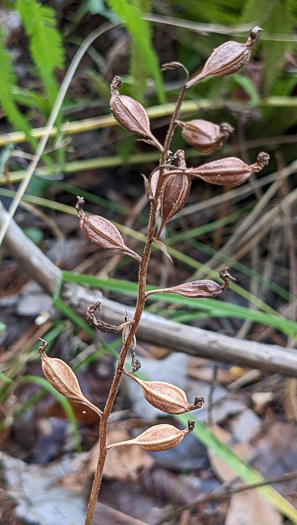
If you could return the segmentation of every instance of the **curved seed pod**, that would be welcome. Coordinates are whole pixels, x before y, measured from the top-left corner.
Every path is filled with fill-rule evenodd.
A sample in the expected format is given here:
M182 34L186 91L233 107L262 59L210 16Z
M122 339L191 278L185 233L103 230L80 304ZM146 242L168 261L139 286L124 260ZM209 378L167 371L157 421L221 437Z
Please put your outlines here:
M117 122L130 131L143 136L147 138L150 143L157 147L162 153L163 147L152 133L150 129L150 122L146 111L140 103L128 96L119 94L119 90L122 84L122 80L119 76L115 76L111 84L111 91L110 108Z
M171 414L181 414L196 409L201 408L204 402L204 397L196 397L194 404L189 404L185 392L177 386L165 382L153 381L144 381L125 370L122 372L136 381L142 388L145 399L153 406L164 412Z
M174 287L153 290L146 292L146 296L158 293L174 293L190 298L200 298L207 297L209 298L216 297L222 293L226 289L214 281L210 280L201 280L182 284Z
M266 153L262 152L258 154L256 164L248 165L238 158L232 157L218 160L204 164L196 168L188 170L187 173L193 176L200 178L206 182L217 185L237 186L245 182L252 174L252 173L261 171L268 164L270 156Z
M122 252L127 254L141 262L141 257L127 246L126 246L120 233L116 227L108 220L100 216L91 216L89 217L84 213L83 208L85 202L82 197L77 197L78 201L75 207L76 207L80 221L80 229L89 240L95 244L103 248L111 248L119 250Z
M182 136L186 142L202 154L209 154L218 149L224 142L228 138L230 134L234 132L234 128L229 124L224 122L219 125L213 123L202 119L196 119L188 122L177 121L178 125L182 128Z
M109 449L125 445L136 445L140 446L146 450L153 451L162 451L170 449L174 447L180 443L188 433L192 431L194 427L194 422L188 422L188 428L181 430L178 429L172 425L164 424L153 426L141 434L137 437L133 439L112 444L106 448Z
M77 379L74 373L68 365L62 360L55 358L51 358L44 352L48 345L47 341L41 340L42 344L39 346L39 350L41 357L41 364L43 372L46 378L56 391L68 398L71 401L85 405L89 407L101 417L102 411L88 400L82 393Z
M187 200L190 191L191 185L191 181L190 177L186 174L175 175L169 176L164 186L163 191L161 195L161 201L160 205L162 218L162 222L156 237L157 239L165 225L165 224L183 208Z
M262 30L260 27L256 26L251 31L250 36L245 44L232 41L226 42L215 49L205 64L200 74L195 76L187 82L186 87L187 89L205 78L209 76L221 77L235 73L244 66L246 65L250 58L252 48L259 39L259 35Z

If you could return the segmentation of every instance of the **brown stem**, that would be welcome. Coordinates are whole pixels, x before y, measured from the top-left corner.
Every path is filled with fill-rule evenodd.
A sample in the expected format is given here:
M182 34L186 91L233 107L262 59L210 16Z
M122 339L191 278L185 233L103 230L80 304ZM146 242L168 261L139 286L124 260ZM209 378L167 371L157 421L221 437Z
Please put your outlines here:
M147 238L143 253L142 260L139 267L138 280L138 295L133 322L129 334L122 347L116 367L115 373L100 423L99 432L99 453L97 466L93 482L89 500L85 525L91 525L102 480L103 474L103 470L107 452L107 429L108 421L119 387L125 360L138 326L144 308L146 297L145 287L146 287L147 272L154 235L157 214L158 200L162 185L162 172L165 170L162 167L158 182L154 199L151 203L149 220ZM164 145L164 149L161 156L160 165L164 165L166 160L173 135L176 125L176 121L186 89L185 85L179 95L174 113L170 122Z

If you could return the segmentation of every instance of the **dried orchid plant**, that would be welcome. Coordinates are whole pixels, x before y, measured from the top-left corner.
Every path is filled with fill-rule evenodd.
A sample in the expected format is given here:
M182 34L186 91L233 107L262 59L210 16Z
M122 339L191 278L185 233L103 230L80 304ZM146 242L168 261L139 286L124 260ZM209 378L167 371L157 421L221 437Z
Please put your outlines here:
M87 216L83 211L84 199L78 196L76 207L82 232L89 240L102 248L113 248L134 258L139 262L138 285L138 296L133 320L126 320L119 326L110 325L98 319L95 314L100 308L100 302L88 307L87 318L92 326L103 332L122 333L123 344L117 361L113 379L103 412L82 395L76 376L67 364L60 360L48 357L45 352L47 344L44 340L39 347L44 375L55 389L72 401L86 405L96 412L100 421L99 428L99 456L89 501L85 525L91 525L102 479L105 460L109 449L125 445L137 445L149 451L161 451L169 449L179 444L194 427L194 422L190 420L186 429L180 430L172 425L162 424L153 426L134 439L107 445L108 422L123 374L139 383L146 400L155 407L169 414L181 414L201 407L204 401L203 397L197 396L192 404L189 404L184 391L169 383L154 381L143 381L133 374L140 368L140 362L135 356L135 336L147 297L157 293L173 293L193 298L216 297L226 290L232 278L225 268L221 273L222 285L210 280L195 281L168 288L146 291L147 274L152 245L155 243L165 254L167 249L159 239L163 229L170 219L184 207L190 191L192 178L197 178L212 184L219 185L236 186L243 183L255 172L259 172L269 161L269 154L260 152L255 163L249 166L238 158L233 157L212 161L193 168L187 166L184 151L170 152L170 146L176 126L181 126L182 135L186 142L203 154L208 154L218 149L234 130L229 123L216 124L198 119L186 122L177 119L186 90L209 76L222 77L235 73L249 61L252 47L258 40L261 28L254 26L245 44L232 41L227 42L215 49L199 74L190 79L187 70L182 64L175 62L163 65L163 69L182 67L187 76L178 98L163 146L151 132L149 118L144 107L132 98L119 93L122 82L120 77L116 76L112 81L110 107L115 118L122 126L130 131L142 136L144 140L160 151L160 163L147 180L144 176L146 194L150 204L150 210L147 235L142 257L127 246L118 230L111 222L100 216ZM128 352L131 347L132 353L132 374L124 368ZM157 217L160 213L161 217L160 225L157 229Z

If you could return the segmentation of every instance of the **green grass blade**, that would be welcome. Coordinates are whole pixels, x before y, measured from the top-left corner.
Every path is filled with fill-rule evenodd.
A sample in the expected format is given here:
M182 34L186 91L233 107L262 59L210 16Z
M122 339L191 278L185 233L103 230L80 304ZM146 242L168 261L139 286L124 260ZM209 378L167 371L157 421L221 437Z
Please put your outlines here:
M157 300L168 303L208 312L212 315L213 312L218 317L232 317L242 319L248 319L256 323L264 324L269 326L273 326L278 329L287 333L288 331L296 336L297 332L297 323L284 318L276 312L272 314L255 310L214 299L202 298L204 299L193 299L173 294L167 294L162 293L154 295L154 300ZM63 280L70 282L74 282L104 289L126 295L136 297L138 286L136 283L114 279L104 279L93 276L78 274L64 270L63 275ZM154 289L148 285L147 290Z
M142 62L147 72L153 76L159 101L163 105L166 101L157 56L152 46L150 32L148 22L142 19L141 4L138 0L134 0L130 3L126 0L108 0L108 4L125 24L131 36L139 50L142 56Z

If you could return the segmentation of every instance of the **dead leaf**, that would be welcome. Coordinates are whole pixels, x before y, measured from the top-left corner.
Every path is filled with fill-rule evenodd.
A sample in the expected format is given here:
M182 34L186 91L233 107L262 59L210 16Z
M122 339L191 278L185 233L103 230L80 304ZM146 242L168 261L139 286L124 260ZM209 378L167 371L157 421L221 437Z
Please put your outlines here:
M283 522L281 515L272 505L255 490L251 490L236 494L232 496L226 520L225 525L281 525Z

